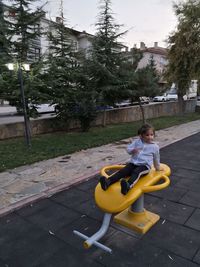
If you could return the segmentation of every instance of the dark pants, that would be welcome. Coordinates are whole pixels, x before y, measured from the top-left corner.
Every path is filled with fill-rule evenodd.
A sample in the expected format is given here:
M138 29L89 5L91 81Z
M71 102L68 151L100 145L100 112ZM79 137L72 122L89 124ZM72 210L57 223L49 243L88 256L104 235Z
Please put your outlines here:
M128 163L126 166L111 176L109 178L110 184L112 184L118 181L122 178L130 177L128 181L129 184L132 185L137 182L138 179L142 176L148 173L149 172L149 168L148 170L147 166L142 165L138 166L139 165L135 165L132 163Z

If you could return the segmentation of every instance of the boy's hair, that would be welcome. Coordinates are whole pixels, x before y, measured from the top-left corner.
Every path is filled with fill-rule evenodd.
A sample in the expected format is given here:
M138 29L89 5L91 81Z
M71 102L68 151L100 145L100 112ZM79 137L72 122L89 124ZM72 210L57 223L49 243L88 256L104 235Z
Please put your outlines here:
M147 123L145 124L143 124L138 130L138 135L143 135L147 133L149 129L150 131L150 128L153 132L155 136L155 130L153 126Z

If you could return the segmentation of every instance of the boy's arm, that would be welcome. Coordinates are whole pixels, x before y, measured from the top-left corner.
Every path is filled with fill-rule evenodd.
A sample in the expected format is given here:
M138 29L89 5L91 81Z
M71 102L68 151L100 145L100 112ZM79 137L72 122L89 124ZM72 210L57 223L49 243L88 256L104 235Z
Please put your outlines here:
M157 171L161 171L162 169L160 166L160 157L159 148L157 145L156 151L155 151L153 160L154 166Z
M141 150L143 148L139 148L136 146L138 146L140 141L138 139L136 140L135 140L130 144L127 146L127 150L128 154L135 155L133 154L138 154Z
M131 141L133 142L127 146L127 150L128 154L133 154L133 149L134 151L135 147L136 140L133 140L135 141Z

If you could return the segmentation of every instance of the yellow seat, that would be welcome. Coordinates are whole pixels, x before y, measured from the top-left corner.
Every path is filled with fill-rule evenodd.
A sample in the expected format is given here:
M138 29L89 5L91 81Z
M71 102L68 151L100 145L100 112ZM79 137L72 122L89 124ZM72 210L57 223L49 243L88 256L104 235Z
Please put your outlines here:
M101 189L100 183L96 186L95 193L95 200L98 207L102 210L107 213L111 213L113 214L118 213L126 209L132 205L137 199L145 193L159 190L163 189L169 185L170 181L168 177L171 172L169 167L165 164L161 164L163 171L156 171L153 167L148 174L140 178L138 182L134 186L126 195L121 194L121 189L120 182L117 182L112 185L105 191ZM118 170L124 167L124 165L114 165L112 166L108 166L104 167L101 171L101 175L108 177L107 171L114 170ZM163 179L164 182L160 184L156 184Z

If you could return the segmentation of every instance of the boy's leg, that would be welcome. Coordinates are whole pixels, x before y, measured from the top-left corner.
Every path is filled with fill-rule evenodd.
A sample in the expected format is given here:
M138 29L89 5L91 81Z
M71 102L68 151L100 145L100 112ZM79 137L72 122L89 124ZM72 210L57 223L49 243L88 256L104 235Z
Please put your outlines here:
M121 193L125 195L127 194L130 189L131 188L133 187L135 183L139 180L140 177L148 173L149 171L149 170L146 166L142 165L140 166L135 166L134 170L132 171L131 176L127 182L125 179L122 179L121 182Z
M126 166L108 178L107 178L103 176L101 176L99 181L103 190L107 190L108 187L112 184L118 181L122 178L124 178L131 175L133 171L134 165L132 163L128 163Z

